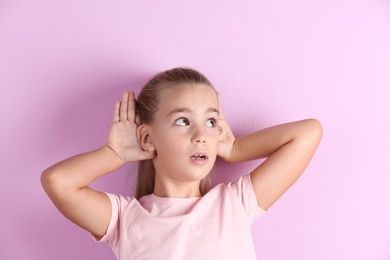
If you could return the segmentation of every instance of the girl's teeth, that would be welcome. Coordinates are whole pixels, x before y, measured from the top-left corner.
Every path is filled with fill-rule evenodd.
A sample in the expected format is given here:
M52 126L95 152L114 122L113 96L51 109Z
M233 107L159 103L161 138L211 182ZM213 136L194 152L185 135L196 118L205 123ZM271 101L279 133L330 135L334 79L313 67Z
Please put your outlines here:
M201 155L195 155L191 157L193 158L192 159L196 160L199 159L204 160L205 158L205 156Z

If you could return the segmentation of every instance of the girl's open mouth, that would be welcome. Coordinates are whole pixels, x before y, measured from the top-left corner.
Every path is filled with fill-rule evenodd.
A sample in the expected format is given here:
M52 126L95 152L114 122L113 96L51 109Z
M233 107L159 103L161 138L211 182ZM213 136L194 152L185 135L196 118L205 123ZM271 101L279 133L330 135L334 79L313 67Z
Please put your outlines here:
M190 159L195 160L203 160L207 159L207 156L202 154L196 154L190 157L192 158Z

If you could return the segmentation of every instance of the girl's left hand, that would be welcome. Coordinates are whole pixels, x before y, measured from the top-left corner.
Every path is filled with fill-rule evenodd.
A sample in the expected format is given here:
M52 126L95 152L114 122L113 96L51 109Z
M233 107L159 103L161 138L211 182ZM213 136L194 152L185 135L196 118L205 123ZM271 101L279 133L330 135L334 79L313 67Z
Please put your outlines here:
M235 138L227 122L224 117L221 106L221 104L219 101L219 115L218 126L220 133L219 139L218 156L225 160L225 161L229 161L229 158L232 154L235 141ZM219 98L219 93L218 95L218 100Z

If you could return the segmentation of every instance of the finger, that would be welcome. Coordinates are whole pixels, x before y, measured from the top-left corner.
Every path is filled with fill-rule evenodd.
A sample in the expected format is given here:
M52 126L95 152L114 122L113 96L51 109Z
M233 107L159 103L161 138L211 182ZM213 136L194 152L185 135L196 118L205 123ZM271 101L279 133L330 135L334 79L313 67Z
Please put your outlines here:
M220 119L224 119L224 116L222 111L222 107L220 101L220 94L221 93L217 92L218 103L219 117Z
M120 111L119 113L120 107L120 103L118 100L115 104L114 115L113 120L114 124L115 122L119 122L120 120L119 115Z
M135 119L134 123L135 122L138 127L140 124L140 119L139 115L136 115Z
M218 129L220 135L221 134L223 133L223 127L220 125L218 125Z
M135 121L135 103L134 92L130 91L129 92L128 103L127 114L128 120L132 122Z
M128 99L129 94L128 92L124 92L122 97L122 101L120 105L120 112L119 116L120 120L118 121L126 121L127 119L127 115Z

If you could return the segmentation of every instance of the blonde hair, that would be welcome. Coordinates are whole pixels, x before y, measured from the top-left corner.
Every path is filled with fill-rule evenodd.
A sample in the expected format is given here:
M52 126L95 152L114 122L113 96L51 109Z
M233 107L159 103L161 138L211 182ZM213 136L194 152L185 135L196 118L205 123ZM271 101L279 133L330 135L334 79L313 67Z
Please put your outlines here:
M161 93L166 90L173 87L179 87L184 84L192 84L196 85L199 84L206 85L214 89L214 88L210 81L201 73L191 68L180 67L158 73L145 84L140 93L136 102L136 107L137 115L141 124L152 124L154 121L154 116L158 109L161 103ZM152 194L154 190L155 180L155 169L152 160L144 160L138 162L138 172L135 197L139 199L143 196ZM206 192L209 184L209 176L200 181L200 191L203 196Z

